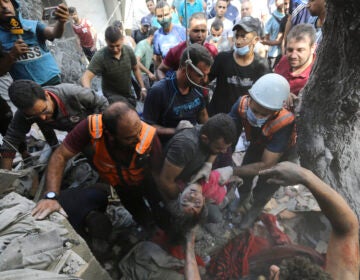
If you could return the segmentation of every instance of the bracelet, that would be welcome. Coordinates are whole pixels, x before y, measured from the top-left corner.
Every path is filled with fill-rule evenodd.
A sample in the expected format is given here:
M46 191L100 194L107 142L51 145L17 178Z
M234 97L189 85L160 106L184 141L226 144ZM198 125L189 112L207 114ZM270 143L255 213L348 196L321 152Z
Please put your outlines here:
M144 88L141 88L141 92L142 91L146 90L145 91L148 89Z

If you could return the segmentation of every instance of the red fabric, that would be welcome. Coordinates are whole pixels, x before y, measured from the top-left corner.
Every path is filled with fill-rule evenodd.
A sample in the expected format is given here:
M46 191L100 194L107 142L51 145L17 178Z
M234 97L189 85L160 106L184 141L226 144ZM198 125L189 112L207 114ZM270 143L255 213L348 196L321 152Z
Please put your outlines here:
M304 87L307 82L308 79L315 60L315 56L314 54L313 61L302 73L298 75L294 75L292 74L292 70L287 58L285 54L276 66L274 70L274 72L281 75L286 78L290 85L290 92L296 95L297 96L302 88Z
M151 241L157 244L174 257L179 259L181 260L185 259L185 253L183 249L183 246L179 245L175 246L169 244L168 239L168 237L164 231L160 229L158 229ZM196 260L198 265L204 267L205 267L205 264L200 256L196 255Z
M214 277L212 279L220 280L231 279L236 279L249 275L249 259L250 257L260 253L264 250L270 249L273 244L283 244L290 243L290 240L287 235L278 229L276 225L276 217L269 214L261 214L260 219L264 224L273 240L269 240L253 235L252 232L248 231L234 238L225 246L221 252L211 259L208 273Z
M179 64L181 56L186 47L186 41L184 41L169 50L163 61L164 64L171 69L175 71L179 68ZM216 47L206 42L202 45L208 49L208 50L213 57L217 56L218 52Z
M82 47L90 48L93 47L95 42L94 43L93 37L91 33L91 29L92 25L89 21L85 19L81 19L79 25L73 24L73 29L74 31L78 36L80 40L80 43Z
M219 182L220 173L216 171L212 171L209 178L208 182L203 182L201 183L203 196L212 200L217 204L221 204L224 199L226 195L226 190L224 186L219 185L218 180Z

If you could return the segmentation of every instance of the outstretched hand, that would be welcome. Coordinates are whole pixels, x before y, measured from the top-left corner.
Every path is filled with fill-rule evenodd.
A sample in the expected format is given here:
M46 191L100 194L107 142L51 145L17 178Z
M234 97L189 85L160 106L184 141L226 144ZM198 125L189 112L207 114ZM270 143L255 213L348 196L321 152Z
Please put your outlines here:
M57 211L61 214L66 217L68 217L66 213L57 200L45 199L41 199L31 213L33 217L37 220L41 220L44 219L52 213L56 211Z
M269 169L263 170L259 172L259 176L261 176L267 178L267 183L272 184L276 184L286 186L300 184L304 181L304 169L300 166L296 164L289 162L282 162Z

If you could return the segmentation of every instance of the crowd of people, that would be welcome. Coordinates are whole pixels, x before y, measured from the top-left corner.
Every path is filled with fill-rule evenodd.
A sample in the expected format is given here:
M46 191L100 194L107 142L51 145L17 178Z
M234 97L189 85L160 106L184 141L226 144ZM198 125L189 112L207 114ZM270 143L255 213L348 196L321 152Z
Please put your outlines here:
M50 26L39 21L22 18L18 0L0 0L0 76L9 72L13 80L7 94L17 109L13 117L9 106L4 103L1 119L3 142L0 149L2 168L11 170L17 151L23 157L29 156L26 145L26 136L33 123L37 124L53 151L46 170L46 191L31 213L35 219L43 219L55 211L61 212L81 235L88 235L87 227L94 224L94 217L104 232L104 239L108 238L112 227L105 213L110 185L114 188L123 205L131 214L135 222L149 234L158 228L162 229L173 243L184 245L185 268L184 273L186 279L200 279L194 247L196 236L194 229L196 225L209 218L208 212L222 202L226 194L224 186L234 177L242 177L244 184L238 187L239 198L231 202L230 209L244 213L239 227L246 232L260 215L265 205L281 185L303 184L311 191L332 227L325 267L308 269L310 262L293 258L269 266L269 279L316 279L305 274L309 271L321 279L359 279L358 219L343 198L310 171L288 161L296 161L296 119L303 89L310 75L322 36L321 28L326 16L325 0L298 1L294 0L257 1L245 0L196 0L174 1L171 5L166 1L144 0L150 12L141 19L139 28L126 36L121 21L114 21L105 31L105 47L97 49L97 33L89 20L79 16L76 8L60 4L55 10L55 24ZM89 62L79 85L61 83L60 70L44 41L62 37L66 21L71 21L80 45ZM68 161L82 151L100 176L99 182L91 187L61 190L64 169ZM247 148L241 166L233 166L232 154L241 134L245 134ZM97 93L91 88L94 76L101 76L101 92ZM13 17L21 23L23 31L21 35L15 33L11 24ZM54 129L69 132L63 142L59 144ZM143 110L135 109L143 102Z

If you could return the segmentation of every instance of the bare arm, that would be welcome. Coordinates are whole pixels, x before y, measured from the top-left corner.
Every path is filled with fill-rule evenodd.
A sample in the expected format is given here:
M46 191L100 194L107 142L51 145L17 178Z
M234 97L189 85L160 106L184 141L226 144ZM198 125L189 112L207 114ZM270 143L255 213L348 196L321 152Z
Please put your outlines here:
M185 273L185 279L190 280L199 280L201 279L195 255L195 231L193 228L190 233L188 233L186 237L185 254L185 270L184 275Z
M176 177L182 172L183 168L181 167L176 166L166 159L165 160L165 161L162 169L160 173L159 183L160 191L164 197L166 201L174 199L176 199L180 191L175 181Z
M57 18L57 23L53 26L47 26L44 31L44 37L47 39L51 40L56 38L60 38L63 35L65 23L69 20L69 14L67 6L62 3L57 6L57 9L55 13L55 14Z
M268 35L266 35L264 40L262 42L263 44L271 46L281 45L282 42L284 37L284 33L278 33L277 38L274 40L270 40L270 36Z
M141 88L141 90L140 95L141 93L140 100L143 101L144 101L146 97L147 91L146 93L146 88L145 88L140 69L138 62L137 64L132 67L133 72L137 81L139 84Z
M156 75L159 80L160 80L166 77L166 75L167 71L171 70L171 68L167 66L166 66L162 61L158 67L157 67L156 71Z
M162 62L162 57L159 55L154 55L153 62L154 62L155 72L157 75L157 69L160 65ZM157 77L158 79L160 78L158 77Z
M137 63L139 66L140 70L146 73L152 81L156 80L156 78L154 74L141 63L141 58L139 57L137 57Z
M326 271L331 275L333 279L359 279L359 238L358 233L359 225L357 217L342 197L334 190L309 170L289 162L283 162L270 169L260 172L261 176L269 177L268 182L283 185L303 184L309 189L317 201L323 213L329 220L332 226L332 230L328 246Z
M165 127L164 127L160 125L154 124L152 125L156 128L158 136L159 135L174 135L176 131L176 129L175 128Z
M289 15L286 23L284 32L283 37L282 46L281 44L282 49L282 53L285 54L286 52L286 42L287 36L289 32L292 27L292 20L291 22L292 17L293 16Z
M197 120L199 124L205 124L208 120L209 116L208 115L207 109L205 107L203 110L198 113Z
M20 56L28 52L29 50L28 46L22 39L18 39L14 44L14 45L8 53L4 53L0 58L0 66L1 64L0 71L0 76L5 75Z
M233 175L241 177L258 175L261 170L269 168L273 166L278 163L282 155L282 153L275 153L268 151L270 150L265 149L263 153L261 161L237 167L234 168Z
M87 88L91 88L91 82L92 80L95 76L96 75L92 72L88 70L87 69L81 78L81 82L82 86Z
M59 194L60 192L61 183L63 174L67 161L77 154L75 154L69 150L62 144L55 151L51 157L49 161L48 168L46 176L46 193L51 191ZM44 219L53 212L61 210L61 207L57 200L45 199L41 199L38 203L34 209L32 210L32 214L35 219Z

